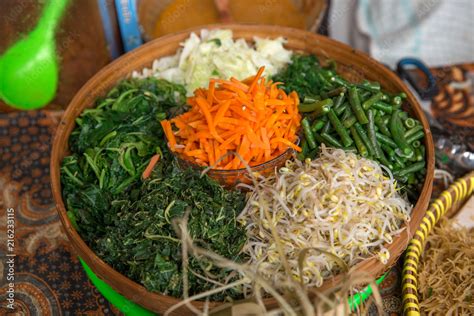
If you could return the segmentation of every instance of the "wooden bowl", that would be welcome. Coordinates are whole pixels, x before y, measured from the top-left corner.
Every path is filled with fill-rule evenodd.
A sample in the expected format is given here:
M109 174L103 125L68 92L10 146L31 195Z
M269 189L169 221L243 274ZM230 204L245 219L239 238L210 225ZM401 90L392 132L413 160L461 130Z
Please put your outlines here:
M169 35L150 42L116 60L104 68L88 81L76 95L69 105L59 125L54 139L50 165L51 171L52 190L62 224L73 248L94 272L115 290L130 300L154 312L163 313L172 305L178 303L180 299L148 291L142 286L116 271L94 254L73 227L67 216L61 190L60 175L60 166L63 158L68 155L68 139L75 126L75 120L85 109L93 106L96 99L104 95L120 80L128 77L133 70L139 70L145 67L150 67L154 59L173 54L179 49L179 44L187 38L191 31L198 32L199 28ZM251 41L254 36L274 38L282 36L288 39L286 47L293 50L317 55L321 60L331 59L337 62L341 74L350 80L359 80L363 78L380 82L383 88L390 92L404 92L408 95L409 110L414 117L421 121L426 135L424 142L426 149L426 177L417 202L412 213L412 218L407 228L389 245L385 245L391 254L388 264L383 266L375 257L364 260L354 268L359 271L364 271L374 278L380 275L394 264L406 247L425 213L431 194L434 169L434 147L428 123L419 104L411 92L393 72L367 55L348 46L328 38L305 31L276 26L248 25L229 24L224 26L234 31L234 37ZM325 281L321 288L322 290L332 287L341 281L343 276L339 275ZM176 311L176 316L189 312L185 307ZM265 302L270 306L276 306L275 300L269 299ZM222 28L222 25L207 25L208 29ZM193 302L196 307L203 307L203 302ZM215 301L212 306L220 304Z

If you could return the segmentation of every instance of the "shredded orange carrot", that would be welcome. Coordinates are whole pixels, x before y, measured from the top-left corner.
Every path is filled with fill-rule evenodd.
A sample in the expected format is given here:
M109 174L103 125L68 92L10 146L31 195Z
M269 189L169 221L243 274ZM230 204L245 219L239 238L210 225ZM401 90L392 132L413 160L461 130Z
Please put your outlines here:
M145 179L147 179L151 174L155 166L159 160L160 159L160 155L159 154L155 154L151 159L149 163L145 169L142 174L142 178Z
M171 150L202 166L214 166L218 169L229 169L244 168L244 163L232 155L219 159L230 151L238 154L251 166L259 165L272 159L281 154L289 148L300 151L300 147L295 144L301 119L298 109L299 98L295 91L287 95L284 90L278 88L279 82L266 81L262 75L265 67L261 67L256 75L242 81L232 78L230 80L214 79L210 81L208 89L197 88L193 97L188 98L188 104L192 107L188 112L169 120L162 121L162 126L169 143Z

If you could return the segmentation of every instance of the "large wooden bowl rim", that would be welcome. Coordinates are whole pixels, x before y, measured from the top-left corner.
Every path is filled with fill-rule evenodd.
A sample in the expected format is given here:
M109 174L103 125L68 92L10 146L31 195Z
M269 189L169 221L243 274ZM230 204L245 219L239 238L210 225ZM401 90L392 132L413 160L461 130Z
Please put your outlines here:
M412 114L420 120L426 134L425 138L427 170L425 181L418 201L413 209L412 217L407 229L387 247L392 255L387 265L383 265L374 257L365 260L355 266L354 270L363 271L374 278L382 274L389 266L393 265L404 250L420 222L428 205L431 194L434 169L434 147L429 125L417 100L400 79L391 71L365 54L346 45L323 36L300 30L276 26L230 24L225 26L219 25L209 25L166 36L150 42L110 63L89 80L74 97L64 114L56 132L53 144L50 167L53 194L61 222L73 248L95 273L115 290L130 300L154 312L163 313L173 304L178 303L180 299L148 291L141 285L122 275L94 254L73 227L68 218L62 196L60 178L60 167L62 160L67 154L69 136L75 126L75 118L79 116L85 108L92 107L98 96L105 95L109 89L121 79L128 77L133 70L139 70L145 67L149 67L154 59L175 53L181 42L187 38L192 31L197 32L201 29L227 28L233 30L235 38L244 38L251 41L254 36L274 38L282 36L288 40L286 47L296 51L312 53L324 58L331 58L347 70L355 72L357 76L381 82L383 88L389 91L402 91L407 94ZM325 281L320 290L327 289L334 286L342 280L343 276L339 275ZM276 301L268 298L267 303L274 306ZM197 307L201 307L203 302L193 302ZM177 314L185 312L182 308Z

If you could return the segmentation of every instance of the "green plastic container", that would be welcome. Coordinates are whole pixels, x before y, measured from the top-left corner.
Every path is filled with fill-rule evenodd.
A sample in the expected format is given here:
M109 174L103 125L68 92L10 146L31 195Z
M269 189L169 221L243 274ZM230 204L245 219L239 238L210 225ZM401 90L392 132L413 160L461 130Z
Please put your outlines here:
M101 294L113 305L123 313L126 315L135 316L135 315L140 316L157 315L139 305L128 300L123 296L116 292L106 283L95 275L93 271L89 267L80 257L79 259L88 277ZM349 298L349 305L351 310L353 311L372 294L372 288L368 286L362 291ZM385 274L375 281L378 286L385 278L387 274Z

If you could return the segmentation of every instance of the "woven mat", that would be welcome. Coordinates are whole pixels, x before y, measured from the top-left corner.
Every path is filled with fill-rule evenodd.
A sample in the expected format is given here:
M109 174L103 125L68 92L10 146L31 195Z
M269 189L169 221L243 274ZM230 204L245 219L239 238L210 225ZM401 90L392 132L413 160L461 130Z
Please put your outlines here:
M0 292L0 314L45 315L120 315L118 311L110 305L88 280L76 256L72 251L62 230L52 197L49 181L49 157L51 145L51 138L63 112L39 111L0 114L0 258L1 287ZM15 251L15 298L16 308L13 312L5 307L7 286L4 281L8 270L6 264L6 213L8 208L14 208L16 221L15 232L16 236ZM390 270L388 276L381 286L385 315L401 315L400 280L400 264ZM376 307L372 305L369 309L369 315L377 315Z

